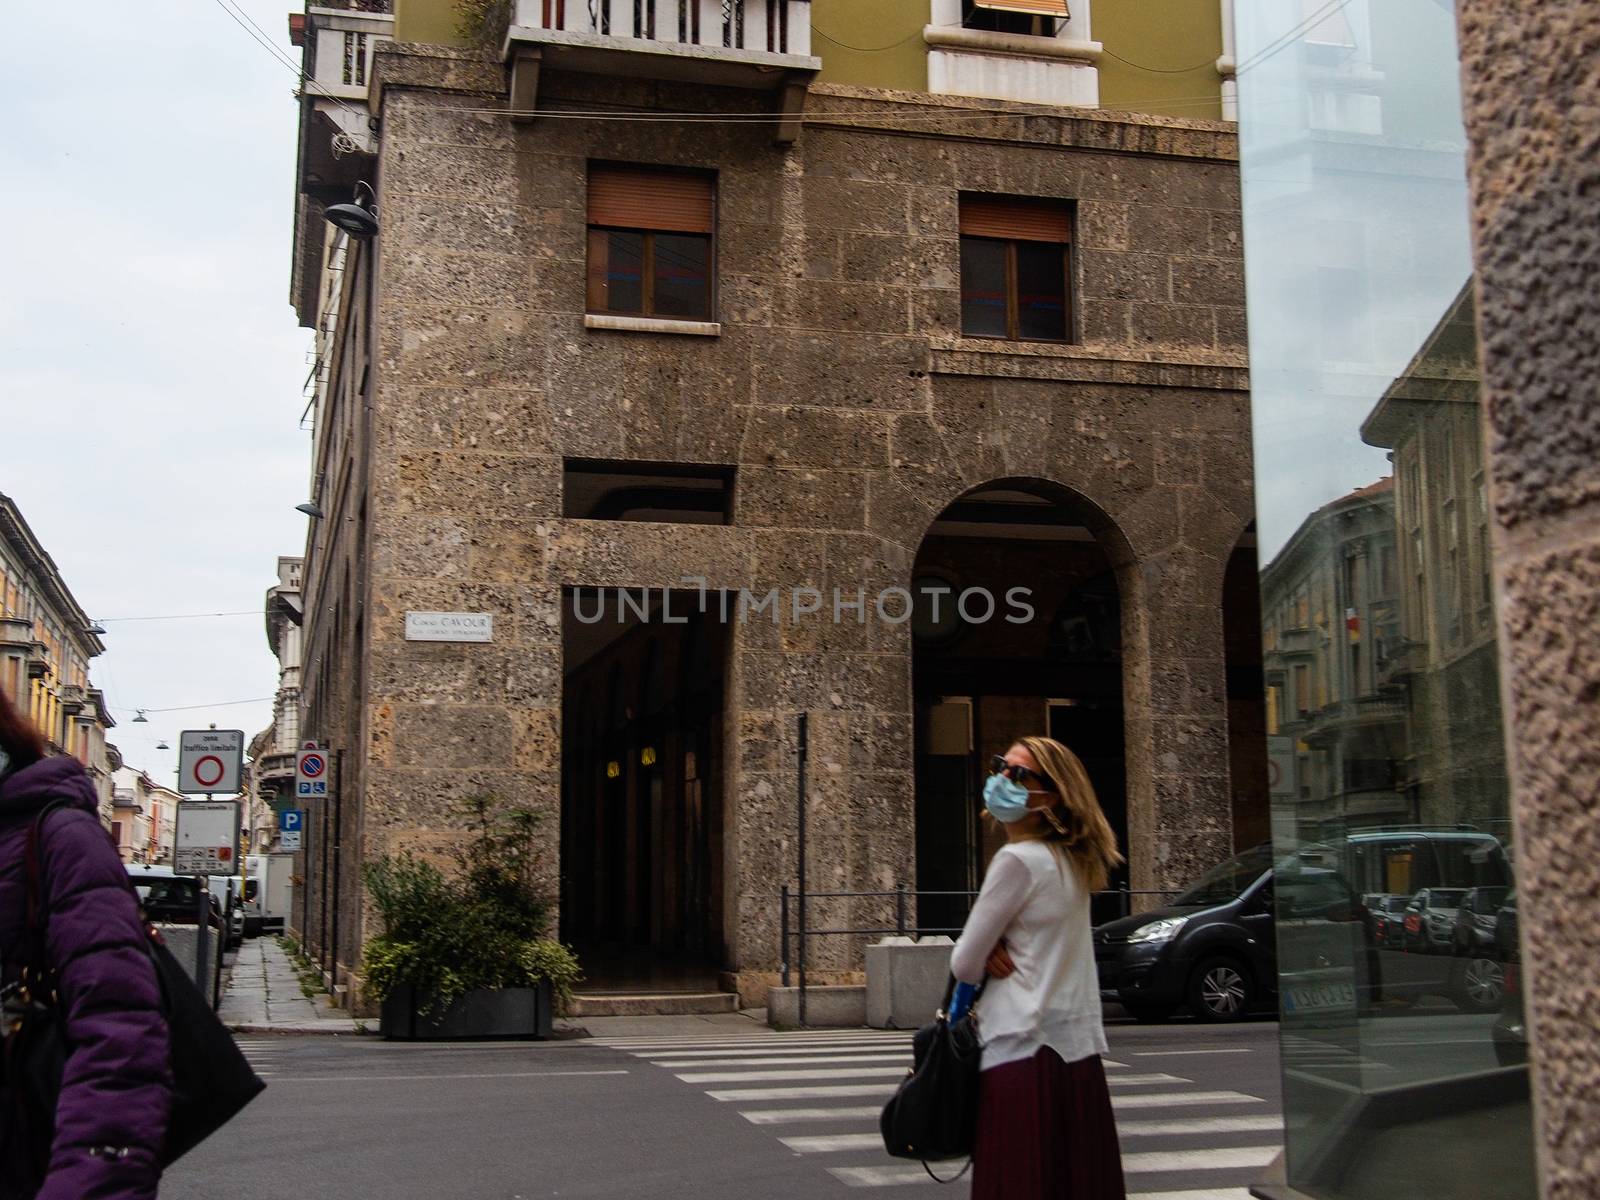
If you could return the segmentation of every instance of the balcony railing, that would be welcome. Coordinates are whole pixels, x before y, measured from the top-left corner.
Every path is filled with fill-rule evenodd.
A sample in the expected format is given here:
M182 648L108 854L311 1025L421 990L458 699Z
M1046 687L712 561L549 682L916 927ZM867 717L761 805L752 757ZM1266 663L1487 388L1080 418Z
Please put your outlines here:
M517 0L512 21L512 39L521 31L535 30L589 37L612 37L688 46L800 56L810 55L810 0Z
M371 77L372 56L378 45L392 36L393 20L388 1L369 0L365 3L331 4L317 5L310 9L310 27L305 66L308 76L307 92L315 99L326 100L365 101Z

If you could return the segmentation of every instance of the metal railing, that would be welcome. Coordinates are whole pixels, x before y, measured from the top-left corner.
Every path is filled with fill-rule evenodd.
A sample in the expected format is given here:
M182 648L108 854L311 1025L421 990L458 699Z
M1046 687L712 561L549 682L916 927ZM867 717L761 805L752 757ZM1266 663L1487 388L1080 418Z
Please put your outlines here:
M822 936L921 936L958 935L962 927L926 926L910 921L910 901L926 898L963 897L970 903L979 893L975 891L912 891L902 884L892 891L871 891L817 892L791 888L787 883L780 888L780 986L791 987L791 965L799 987L798 1008L801 1026L806 1022L806 955L808 938ZM805 903L816 900L888 899L894 898L895 925L839 928L811 928L804 922ZM1091 902L1113 898L1116 902L1115 919L1132 915L1134 897L1169 898L1179 894L1177 890L1131 889L1124 886L1092 893ZM791 907L800 915L798 921L791 922ZM795 960L791 963L791 940L796 948Z

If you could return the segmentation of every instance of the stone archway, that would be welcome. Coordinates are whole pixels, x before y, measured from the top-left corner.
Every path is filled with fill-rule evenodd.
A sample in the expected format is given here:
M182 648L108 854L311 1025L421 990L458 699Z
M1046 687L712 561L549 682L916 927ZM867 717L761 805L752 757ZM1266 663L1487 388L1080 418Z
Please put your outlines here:
M917 886L924 895L919 912L923 927L956 927L965 915L966 893L975 890L1001 835L980 820L980 793L988 758L1025 733L1044 733L1068 744L1085 763L1096 792L1130 860L1138 854L1130 838L1125 723L1125 590L1137 594L1131 550L1112 520L1084 496L1052 480L1001 479L967 490L947 504L923 534L909 581L918 603L912 630ZM1115 916L1119 902L1107 897L1097 920ZM1112 882L1124 886L1130 877L1125 867Z

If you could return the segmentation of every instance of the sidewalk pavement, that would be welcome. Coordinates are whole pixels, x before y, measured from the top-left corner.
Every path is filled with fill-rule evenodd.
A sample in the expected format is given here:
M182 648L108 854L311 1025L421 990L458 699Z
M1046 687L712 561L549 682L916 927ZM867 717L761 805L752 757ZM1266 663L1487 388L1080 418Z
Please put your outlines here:
M357 1021L341 1010L330 1006L325 994L309 1000L304 994L294 965L274 937L264 935L246 940L239 952L218 1013L224 1025L237 1032L352 1035L364 1032Z

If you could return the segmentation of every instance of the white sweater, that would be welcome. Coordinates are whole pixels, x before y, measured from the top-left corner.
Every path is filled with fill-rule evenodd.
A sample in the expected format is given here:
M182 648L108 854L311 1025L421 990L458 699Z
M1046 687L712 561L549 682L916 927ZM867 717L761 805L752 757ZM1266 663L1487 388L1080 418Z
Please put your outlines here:
M1075 870L1043 841L1007 843L991 861L977 901L952 952L951 971L957 979L974 984L984 977L985 961L1002 938L1017 969L1004 979L990 979L978 1005L978 1024L983 1043L982 1070L1032 1056L1047 1045L1069 1063L1106 1051L1089 916L1090 897Z

